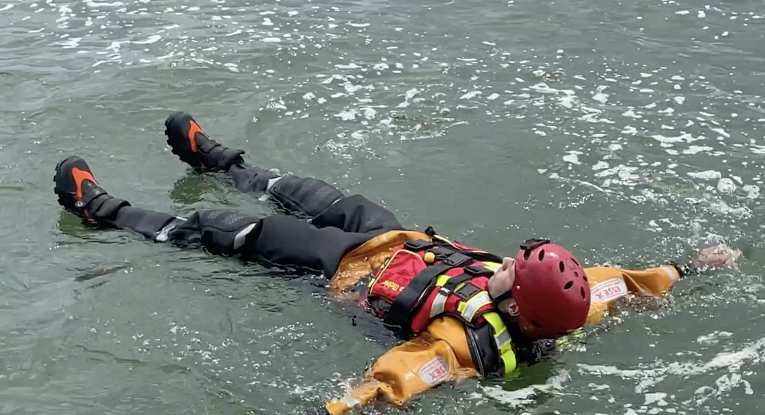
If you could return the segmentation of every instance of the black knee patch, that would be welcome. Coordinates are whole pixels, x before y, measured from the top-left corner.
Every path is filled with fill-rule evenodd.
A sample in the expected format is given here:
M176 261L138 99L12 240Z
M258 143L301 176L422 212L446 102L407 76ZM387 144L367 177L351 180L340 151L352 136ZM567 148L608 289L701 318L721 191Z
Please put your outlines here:
M337 201L344 197L344 194L333 186L321 180L313 178L304 178L293 176L284 176L276 182L269 192L286 210L297 212L302 212L311 217L317 216Z
M355 194L343 198L332 205L319 215L313 218L312 223L318 227L326 227L328 226L337 227L347 232L365 233L395 230L402 230L403 228L393 213L381 206L367 199L361 195Z
M276 173L257 167L249 167L233 170L229 170L229 173L234 180L237 188L241 191L259 193L265 193L270 180L279 177Z
M249 216L245 216L236 211L224 210L204 210L195 213L186 221L179 225L169 233L169 239L176 244L182 246L188 246L200 244L211 253L222 255L234 255L240 253L256 239L260 231L260 218Z

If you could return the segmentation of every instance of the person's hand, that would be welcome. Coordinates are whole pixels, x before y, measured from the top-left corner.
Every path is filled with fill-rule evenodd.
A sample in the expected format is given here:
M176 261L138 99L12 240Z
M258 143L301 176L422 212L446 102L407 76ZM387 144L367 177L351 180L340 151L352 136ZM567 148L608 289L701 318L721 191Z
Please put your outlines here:
M693 267L700 271L704 271L725 268L729 268L738 269L737 261L742 256L742 252L739 250L731 248L724 244L705 248L699 251L697 256L691 261Z

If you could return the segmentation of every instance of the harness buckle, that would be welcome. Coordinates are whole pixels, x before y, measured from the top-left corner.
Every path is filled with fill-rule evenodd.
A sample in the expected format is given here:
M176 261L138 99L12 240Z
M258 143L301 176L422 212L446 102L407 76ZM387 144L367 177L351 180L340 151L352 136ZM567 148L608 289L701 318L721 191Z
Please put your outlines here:
M441 246L435 245L434 243L434 247L431 247L428 251L428 252L432 252L436 257L437 260L443 261L450 255L454 253L455 253L455 251L451 249Z
M405 248L411 251L416 251L414 252L426 250L436 245L432 242L421 239L417 240L411 240L404 243Z
M445 287L440 287L439 292L439 294L443 295L444 297L448 297L452 292L451 290Z
M466 255L460 253L454 252L443 259L443 263L450 266L454 267L458 267L466 263L474 261L473 259Z
M470 265L463 268L464 272L474 277L485 276L490 276L494 274L494 272L487 268L483 266L477 265Z
M473 297L473 296L482 291L478 288L472 284L468 282L454 292L454 294L458 296L462 301L467 301Z

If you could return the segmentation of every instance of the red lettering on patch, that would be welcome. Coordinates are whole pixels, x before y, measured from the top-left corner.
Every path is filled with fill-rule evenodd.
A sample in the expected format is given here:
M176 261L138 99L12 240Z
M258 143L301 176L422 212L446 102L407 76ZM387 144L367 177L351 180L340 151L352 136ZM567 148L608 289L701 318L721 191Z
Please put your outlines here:
M443 357L436 357L430 361L420 369L419 374L421 379L430 386L434 386L446 381L449 377L449 368L448 363Z
M619 278L615 278L603 282L596 285L591 288L591 297L597 302L608 302L625 296L628 292L625 282Z

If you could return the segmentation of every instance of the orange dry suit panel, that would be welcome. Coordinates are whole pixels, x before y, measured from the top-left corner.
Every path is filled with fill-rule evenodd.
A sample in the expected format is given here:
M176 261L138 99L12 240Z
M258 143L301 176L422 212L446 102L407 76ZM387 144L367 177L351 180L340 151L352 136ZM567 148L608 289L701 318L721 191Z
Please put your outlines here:
M351 390L343 398L331 400L324 408L332 415L344 414L354 407L362 406L374 400L381 400L400 406L413 397L443 383L469 377L481 376L474 360L470 344L470 330L459 318L445 315L430 320L427 326L414 338L393 348L380 357L366 374L364 382ZM592 300L588 322L595 323L606 315L610 304L631 293L637 293L660 296L681 276L673 266L666 266L639 271L635 271L606 267L585 268L592 291ZM332 282L333 289L346 289L363 274L360 270L369 270L382 264L382 256L389 256L396 251L392 248L405 240L420 239L427 236L417 232L394 231L376 237L347 255Z

